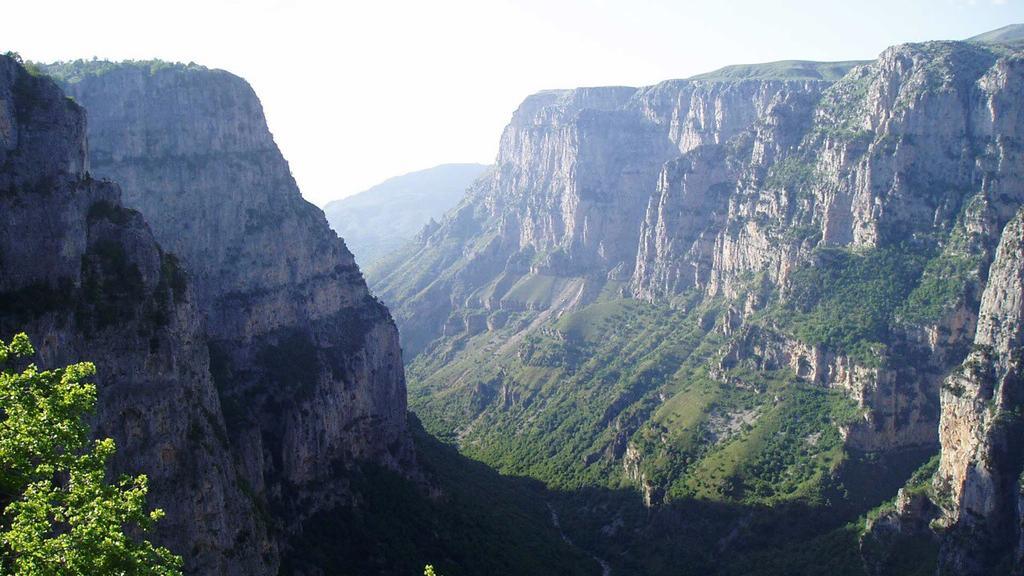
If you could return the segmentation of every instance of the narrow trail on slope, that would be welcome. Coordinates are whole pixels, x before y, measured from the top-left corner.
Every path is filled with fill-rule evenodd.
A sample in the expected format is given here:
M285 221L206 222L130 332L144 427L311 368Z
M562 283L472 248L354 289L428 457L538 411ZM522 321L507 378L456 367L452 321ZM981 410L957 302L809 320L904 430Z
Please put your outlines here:
M587 554L601 566L602 572L602 576L611 576L612 572L610 564L604 559L592 554L576 545L565 533L560 526L560 519L557 512L550 502L545 503L550 512L552 525L557 529L563 541Z

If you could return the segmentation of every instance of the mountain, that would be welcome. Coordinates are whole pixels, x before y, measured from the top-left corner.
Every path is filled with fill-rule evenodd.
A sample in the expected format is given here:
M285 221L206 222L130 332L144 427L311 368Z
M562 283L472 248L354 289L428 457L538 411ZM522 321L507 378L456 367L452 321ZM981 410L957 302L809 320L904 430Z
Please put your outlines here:
M765 63L727 66L715 71L694 76L688 80L823 80L835 82L847 73L855 66L867 64L867 61L855 61L821 62L797 60L789 60Z
M66 92L88 111L91 174L121 183L123 203L143 214L161 245L178 255L191 276L197 307L204 313L209 340L210 371L219 396L241 480L260 506L277 511L271 526L281 539L300 530L303 520L352 498L344 471L366 461L394 470L412 470L413 455L406 427L405 384L397 332L386 308L371 296L350 253L328 226L321 211L303 199L269 131L258 99L245 81L226 72L179 65L84 63L46 69L57 77L73 78L63 84ZM64 68L79 70L74 77Z
M1024 41L1024 24L1012 24L994 30L971 37L966 41L986 43L1016 43Z
M10 57L0 56L0 334L27 332L38 350L38 365L48 368L84 360L96 362L98 399L95 427L97 434L113 437L119 447L113 466L118 472L147 474L150 480L150 503L168 514L157 526L154 539L185 555L189 572L217 574L267 574L268 532L253 502L237 481L239 473L225 430L220 401L211 374L203 320L195 294L178 259L161 248L140 213L125 207L116 184L92 178L87 154L86 113L46 77L28 71Z
M1005 248L1020 228L1010 222L1024 202L1021 93L1024 88L1024 61L1013 45L971 42L932 42L895 46L868 63L782 63L741 67L643 88L613 87L541 92L525 100L503 133L495 169L475 183L462 202L409 246L375 266L370 285L393 309L407 355L411 405L429 430L504 473L534 477L567 494L558 507L573 540L604 556L618 573L663 574L685 565L694 573L749 574L910 573L938 566L944 573L977 573L1016 562L1021 523L1008 503L1016 499L1021 446L1004 430L954 404L944 385L971 357L994 294L1014 293ZM982 559L956 551L977 514L998 509L976 536ZM984 413L990 388L963 385L972 411ZM956 483L995 477L980 492L946 491L943 477ZM926 518L915 524L911 514L938 514L947 528L934 532ZM1014 298L992 315L1013 318ZM1009 456L990 465L983 452L997 450ZM916 543L912 550L895 546L897 536ZM952 447L969 435L975 447ZM1012 396L1001 413L1014 415Z
M77 175L91 184L96 176L122 182L122 192L107 182L112 203L88 209L88 222L131 219L144 230L154 250L167 249L163 269L177 275L153 283L188 303L188 330L168 334L169 346L183 346L195 358L160 362L150 358L164 341L127 339L120 330L134 330L126 320L108 320L107 342L142 357L133 365L88 343L66 351L64 337L48 343L62 354L94 359L101 370L113 361L162 376L153 385L132 373L111 377L121 395L105 401L133 415L127 420L107 407L99 420L102 431L125 420L128 438L139 427L174 424L184 437L147 435L123 448L133 471L154 475L153 501L169 510L160 541L185 557L188 574L409 574L432 561L451 575L487 573L528 574L549 568L563 574L596 574L595 560L564 541L550 521L542 488L500 476L444 448L407 420L404 372L396 329L386 308L369 293L354 259L317 208L304 201L266 125L260 102L246 81L225 71L161 62L76 61L45 66L77 104L44 79L58 104L76 110ZM50 251L65 256L56 230L67 218L48 220L46 215L77 203L52 194L38 196L34 220L15 214L10 245L25 250L18 237L40 238L40 250L15 262L4 251L5 274L39 269ZM154 299L157 319L166 306L161 293L140 292L138 307ZM136 381L162 412L137 399ZM60 166L59 148L40 142L40 156L49 150ZM174 396L165 380L177 378L184 391ZM173 468L175 485L162 480L161 468ZM205 451L215 449L218 460L205 469ZM21 319L0 317L16 330ZM12 302L32 301L22 291ZM133 278L120 267L109 273ZM28 326L34 338L47 334ZM165 373L173 367L188 374Z
M329 224L345 241L362 266L366 267L412 240L416 232L431 221L439 218L458 203L469 186L486 170L487 166L476 164L445 164L428 169L409 173L389 179L362 192L329 203L323 208Z

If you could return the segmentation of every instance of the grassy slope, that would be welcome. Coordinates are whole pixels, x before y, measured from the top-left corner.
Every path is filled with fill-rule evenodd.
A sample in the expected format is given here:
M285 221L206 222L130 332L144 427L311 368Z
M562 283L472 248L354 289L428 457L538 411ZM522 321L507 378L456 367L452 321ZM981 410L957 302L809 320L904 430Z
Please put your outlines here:
M609 553L618 573L657 574L680 561L727 573L770 547L793 547L783 566L810 562L804 544L841 551L851 563L850 574L859 573L857 517L889 498L928 453L905 454L895 463L845 452L837 427L858 414L846 396L799 383L785 371L762 372L742 365L728 371L728 384L709 377L708 370L718 359L728 339L715 329L716 305L701 306L687 313L633 300L608 299L539 326L514 346L503 345L513 332L485 333L461 343L453 357L422 356L411 365L411 403L432 432L459 443L461 451L506 473L537 478L562 494L563 517L577 542ZM631 437L644 455L641 471L664 490L668 505L656 513L675 528L651 534L650 512L642 507L633 482L625 477L620 461L625 439ZM723 538L748 523L740 532L744 550L726 565L707 555L708 538ZM679 514L690 520L704 514L700 538L675 525ZM735 414L754 416L727 431L712 429ZM624 532L609 540L593 536L619 521ZM858 480L873 475L888 479L873 483Z
M1024 24L1012 24L994 30L971 37L966 41L986 43L1017 43L1024 42Z
M694 80L823 80L834 81L839 79L855 66L865 64L867 61L851 61L821 62L794 60L787 60L767 63L732 65L710 72L694 76L689 79Z

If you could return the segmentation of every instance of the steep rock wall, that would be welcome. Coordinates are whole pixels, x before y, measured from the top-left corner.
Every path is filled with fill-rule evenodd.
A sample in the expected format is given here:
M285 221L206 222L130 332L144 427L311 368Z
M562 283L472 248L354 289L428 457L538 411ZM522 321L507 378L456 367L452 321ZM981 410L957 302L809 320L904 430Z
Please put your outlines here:
M244 482L272 512L274 528L291 535L313 513L351 500L345 470L364 461L403 471L412 470L412 451L406 428L405 382L397 331L386 308L370 295L350 252L330 229L321 210L304 201L268 129L259 100L245 81L228 73L192 65L80 63L50 68L65 80L66 90L89 112L92 172L122 182L125 204L142 212L160 242L176 253L193 276L198 308L206 317L210 341L211 369L224 411L227 429Z
M216 574L270 574L276 555L252 503L235 482L238 472L230 453L219 400L210 376L204 326L187 278L175 257L161 249L140 214L123 206L117 185L93 179L88 172L85 112L48 79L31 75L9 57L0 57L0 331L7 338L16 331L26 331L37 347L41 367L53 367L84 360L96 363L99 396L94 433L115 438L119 450L112 466L118 471L150 477L150 504L168 513L158 525L153 539L185 557L188 572Z
M1024 427L1021 410L1024 406L1024 278L1024 210L1004 228L981 303L973 350L959 369L949 376L942 388L942 410L940 433L942 448L940 464L935 483L948 527L941 556L941 572L951 574L989 574L996 570L1020 569L1022 556L1021 475L1024 470L1024 451L1019 444Z

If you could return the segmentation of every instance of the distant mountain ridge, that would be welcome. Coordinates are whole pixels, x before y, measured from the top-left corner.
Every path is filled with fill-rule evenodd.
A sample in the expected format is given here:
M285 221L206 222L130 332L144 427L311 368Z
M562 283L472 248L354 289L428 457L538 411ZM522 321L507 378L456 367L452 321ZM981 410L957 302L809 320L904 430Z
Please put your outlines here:
M1024 41L1024 24L1020 23L1009 25L968 38L967 41L973 42L992 43L1014 43Z
M834 81L839 79L855 66L866 64L869 61L842 61L828 62L797 60L785 60L781 61L751 64L730 65L714 71L693 76L688 80L740 80L745 79L768 80L819 80Z
M367 266L410 241L421 228L432 220L439 219L462 199L466 190L488 167L480 164L462 163L458 164L445 164L391 178L364 191L329 203L323 208L330 226L343 238L361 266Z

